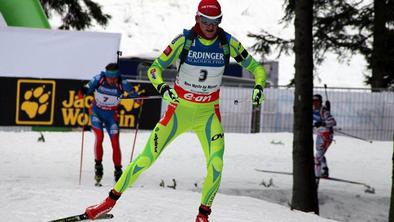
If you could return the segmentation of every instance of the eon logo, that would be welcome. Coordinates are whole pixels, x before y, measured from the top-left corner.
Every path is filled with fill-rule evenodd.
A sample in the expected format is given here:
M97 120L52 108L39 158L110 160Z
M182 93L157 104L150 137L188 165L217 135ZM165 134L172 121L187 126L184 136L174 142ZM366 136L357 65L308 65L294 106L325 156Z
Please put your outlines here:
M195 102L198 102L202 103L206 102L210 102L212 98L212 95L196 95L192 93L185 93L183 97L184 97L184 99Z

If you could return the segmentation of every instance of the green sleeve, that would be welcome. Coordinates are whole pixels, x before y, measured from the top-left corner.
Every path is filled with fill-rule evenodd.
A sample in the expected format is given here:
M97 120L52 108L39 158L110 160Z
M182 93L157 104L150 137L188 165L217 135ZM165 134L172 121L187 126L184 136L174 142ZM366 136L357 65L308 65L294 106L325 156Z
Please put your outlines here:
M185 37L182 35L178 35L167 47L161 54L158 58L155 59L153 63L148 70L147 73L149 79L156 89L157 89L158 85L159 85L165 82L164 81L162 77L162 73L164 69L168 67L176 61L182 51L185 40Z
M237 61L242 67L246 69L254 75L255 79L255 85L260 85L264 88L266 84L267 74L265 68L260 64L249 54L238 40L233 37L231 37L229 45L230 45L230 53L231 57L236 58L236 57L240 58L241 61Z

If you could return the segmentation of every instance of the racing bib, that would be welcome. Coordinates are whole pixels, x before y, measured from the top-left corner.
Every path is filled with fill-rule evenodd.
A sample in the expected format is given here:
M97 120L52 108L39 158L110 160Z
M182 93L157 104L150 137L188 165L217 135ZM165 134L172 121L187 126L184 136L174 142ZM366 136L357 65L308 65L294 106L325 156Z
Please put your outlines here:
M114 107L118 106L118 105L120 101L118 97L119 96L110 95L98 92L99 91L95 91L95 92L94 96L96 104L99 107L108 107L106 108Z
M180 87L190 92L202 94L209 94L218 90L220 87L224 70L224 66L222 67L213 67L195 66L184 63L181 67L176 79L176 84Z

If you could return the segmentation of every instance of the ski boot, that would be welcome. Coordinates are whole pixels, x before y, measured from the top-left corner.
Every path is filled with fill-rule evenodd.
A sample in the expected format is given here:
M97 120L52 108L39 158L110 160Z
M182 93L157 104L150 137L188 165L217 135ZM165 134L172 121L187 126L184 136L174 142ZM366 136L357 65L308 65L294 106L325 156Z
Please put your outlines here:
M202 205L200 205L199 209L199 213L196 218L196 221L194 222L209 222L208 219L209 214L210 216L211 210L208 206Z
M102 161L95 160L96 164L95 162L95 176L96 184L94 185L99 186L101 186L101 183L100 183L102 179L103 175L103 168Z
M122 170L122 166L115 166L114 176L115 182L117 182L121 176L123 172Z
M89 219L93 220L99 217L104 214L108 213L115 205L117 200L120 198L121 194L121 193L114 191L116 190L111 190L109 193L109 195L102 203L88 207L87 209L86 207L85 213Z
M328 167L323 167L321 172L321 176L320 177L324 178L328 178L329 176L329 171Z

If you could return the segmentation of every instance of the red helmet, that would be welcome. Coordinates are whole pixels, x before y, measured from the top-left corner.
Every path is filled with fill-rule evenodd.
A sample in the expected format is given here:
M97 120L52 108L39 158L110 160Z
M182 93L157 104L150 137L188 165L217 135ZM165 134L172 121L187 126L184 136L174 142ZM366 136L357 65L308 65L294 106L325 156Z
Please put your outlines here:
M198 8L197 15L207 17L205 18L213 19L217 19L222 17L221 7L218 1L216 0L201 0L198 6Z

